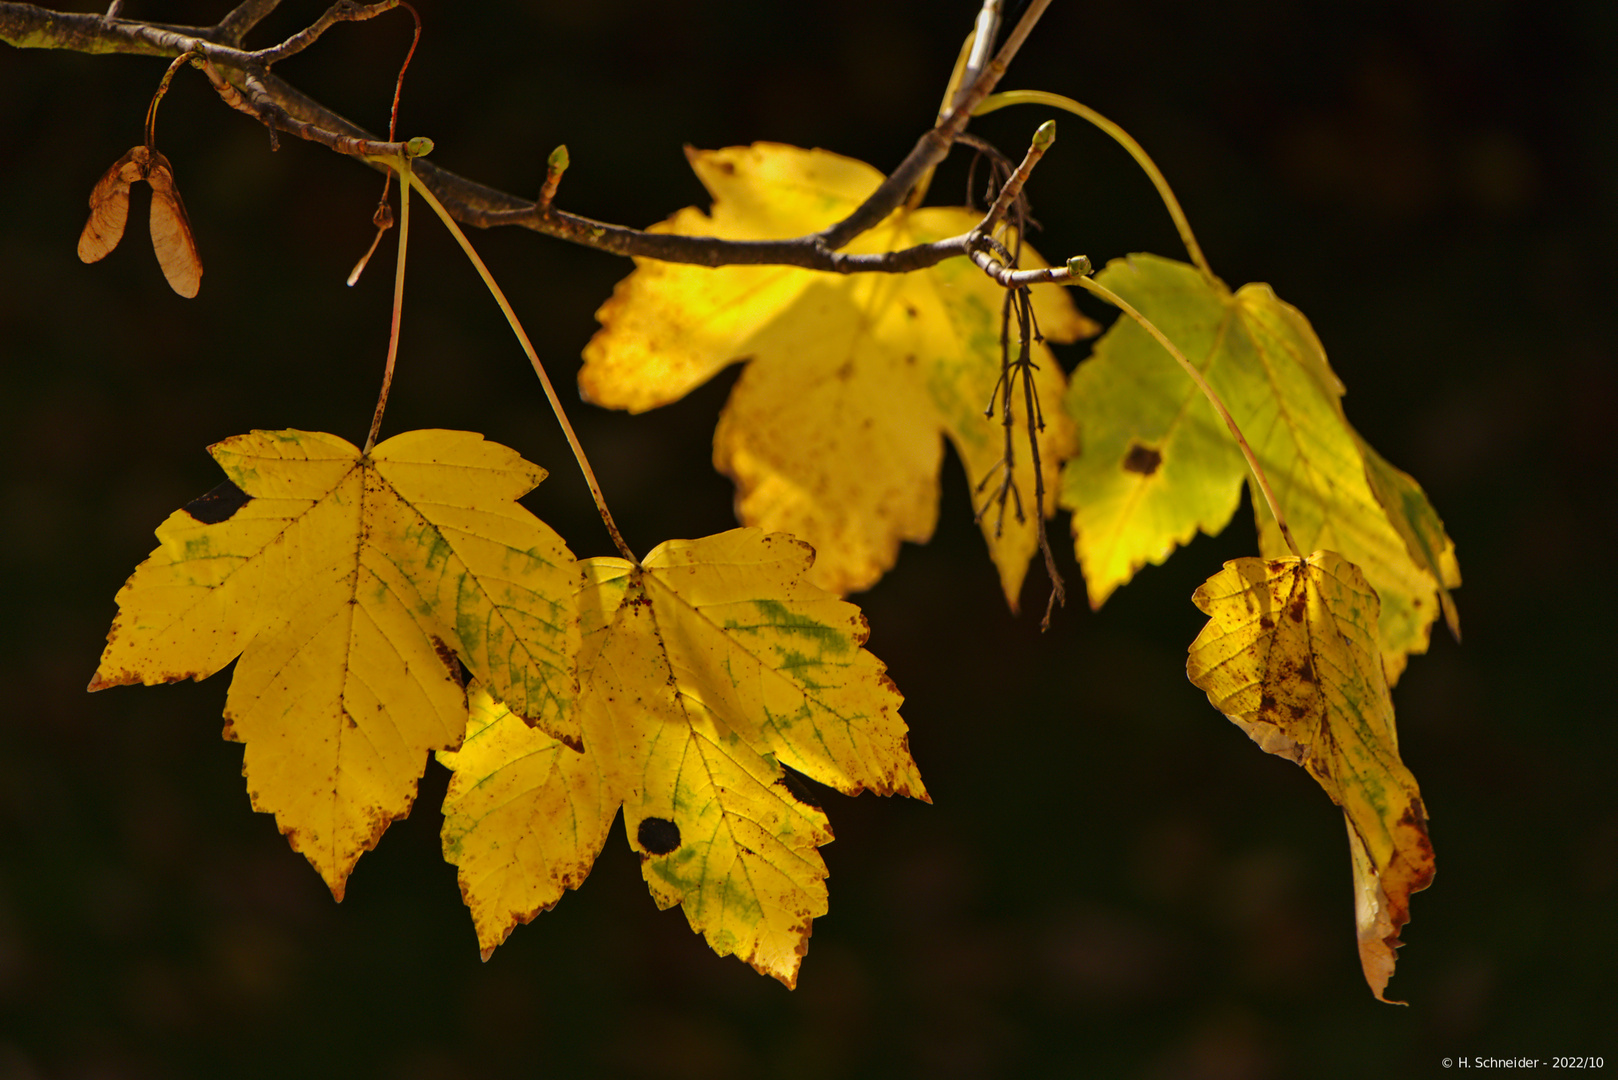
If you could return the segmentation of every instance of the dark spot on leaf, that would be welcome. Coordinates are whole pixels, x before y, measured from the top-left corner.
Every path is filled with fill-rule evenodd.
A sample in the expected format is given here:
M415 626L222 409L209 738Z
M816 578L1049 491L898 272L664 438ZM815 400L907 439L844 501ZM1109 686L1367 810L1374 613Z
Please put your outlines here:
M637 838L640 846L653 855L666 855L678 849L681 843L680 831L676 823L667 819L652 817L642 819L637 831Z
M458 657L446 642L434 634L432 641L435 652L449 674L463 689L467 685L469 674Z
M185 511L201 524L216 524L227 520L253 498L230 481L226 480L207 493L193 500L184 507Z
M722 172L728 175L734 175L736 172L736 168L733 162L726 160L717 163L717 168Z
M1274 716L1277 710L1277 702L1273 695L1264 692L1261 696L1259 709L1260 715L1259 719L1269 719Z
M782 765L783 776L775 783L785 788L790 795L800 803L818 810L823 808L817 799L812 787L813 781L802 773L788 766Z
M905 307L905 311L908 318L914 319L919 317L919 311L912 305L906 302Z
M1288 709L1294 721L1302 721L1309 713L1309 709L1305 706L1297 704L1289 704Z
M1123 469L1150 477L1156 472L1163 460L1159 451L1135 442L1130 448L1123 461Z
M1296 672L1296 678L1301 681L1313 684L1317 681L1313 668L1311 659L1305 658L1299 666Z
M1274 628L1274 620L1268 615L1262 615L1259 620L1262 631L1268 631Z
M1300 623L1304 621L1307 608L1307 600L1305 594L1299 593L1293 600L1289 607L1288 613L1293 620Z

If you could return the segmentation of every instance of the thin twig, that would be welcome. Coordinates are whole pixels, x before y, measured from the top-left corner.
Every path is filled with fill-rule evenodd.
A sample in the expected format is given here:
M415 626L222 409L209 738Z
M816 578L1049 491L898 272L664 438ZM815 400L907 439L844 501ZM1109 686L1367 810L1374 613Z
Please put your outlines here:
M247 34L279 6L280 0L244 0L217 23L213 29L213 38L224 44L239 47Z
M639 560L626 543L613 518L589 461L531 341L506 297L462 230L447 210L428 188L419 181L412 172L408 176L411 185L423 195L455 238L473 264L510 324L542 385L547 398L562 429L588 485L600 515L618 551L632 564L639 568Z
M1021 372L1025 397L1025 416L1035 488L1036 528L1038 543L1052 588L1040 627L1042 632L1049 629L1055 605L1065 606L1066 600L1065 580L1058 569L1045 525L1045 493L1042 461L1038 435L1045 427L1034 382L1032 359L1025 363ZM1026 317L1033 325L1033 314L1027 287L1018 290ZM1038 336L1037 326L1033 326L1033 335Z
M278 135L275 127L265 121L257 109L252 106L235 86L228 81L206 57L197 56L192 58L192 65L201 69L217 93L228 106L264 123L269 133L272 151L278 149Z
M1002 185L995 201L978 225L976 231L987 234L991 233L1021 195L1024 187L1034 167L1053 143L1055 138L1055 121L1046 121L1036 131L1026 155Z
M994 58L984 68L976 80L963 90L956 105L931 129L920 138L913 149L862 205L844 219L818 234L820 244L836 251L884 220L891 211L898 207L923 173L943 160L956 137L965 127L974 108L992 92L1030 32L1049 5L1050 0L1033 0Z
M1100 129L1126 150L1147 175L1158 192L1174 223L1192 261L1211 284L1217 281L1191 229L1188 219L1162 172L1140 144L1121 127L1093 109L1071 98L1043 91L1008 91L986 98L975 110L975 115L983 115L1011 105L1034 104L1057 108L1079 116Z
M1007 265L990 250L981 246L974 246L968 253L969 258L992 279L1004 287L1012 288L1045 283L1069 285L1078 284L1078 279L1091 273L1091 264L1088 256L1074 256L1063 266L1019 270Z
M785 240L743 241L654 233L596 221L501 192L421 161L412 174L448 207L457 220L474 226L517 225L572 243L615 254L712 267L730 265L784 265L840 273L906 273L967 253L967 235L890 253L848 254L836 250L874 225L899 206L921 172L943 158L969 118L970 109L990 93L1050 0L1034 0L993 59L962 98L962 104L926 134L883 186L842 223L827 232ZM288 45L302 34L272 49L248 52L216 42L216 29L110 20L98 15L56 12L29 4L0 0L0 39L19 48L58 48L91 53L126 53L172 57L193 50L232 76L256 115L266 124L382 168L378 163L405 152L403 143L383 142L265 70L265 58L283 58ZM368 17L384 5L354 9Z
M400 5L400 0L386 0L362 6L349 0L339 0L310 26L275 47L247 53L252 63L267 69L275 63L300 53L312 45L326 30L340 22L364 21L382 14Z
M1263 468L1222 399L1202 374L1160 329L1126 301L1105 287L1088 278L1077 278L1074 283L1114 306L1135 321L1161 344L1188 374L1224 422L1237 442L1268 505L1285 542L1293 555L1301 559L1302 553L1293 537Z
M1003 0L984 0L974 27L973 47L962 73L961 86L950 103L950 109L958 108L967 88L973 84L986 65L998 33L1002 12Z
M378 246L383 235L394 223L388 200L393 172L389 170L384 173L384 184L372 220L378 230L370 246L351 271L346 280L347 286L352 287L356 284ZM412 41L398 73L391 108L388 135L389 142L396 139L399 107L405 76L421 39L422 23L419 13L414 6L401 0L401 5L413 16L414 28Z

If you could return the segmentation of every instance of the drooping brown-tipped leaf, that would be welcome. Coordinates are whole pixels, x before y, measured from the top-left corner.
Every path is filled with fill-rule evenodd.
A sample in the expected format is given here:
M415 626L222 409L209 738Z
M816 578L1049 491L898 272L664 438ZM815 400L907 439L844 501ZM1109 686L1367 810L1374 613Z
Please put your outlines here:
M1429 886L1435 869L1425 810L1416 781L1400 760L1392 706L1378 640L1379 599L1358 568L1332 551L1317 551L1305 559L1235 559L1197 590L1193 600L1210 620L1189 650L1188 675L1216 706L1267 751L1301 764L1344 811L1350 836L1360 953L1367 982L1380 1001L1392 972L1401 929L1409 920L1409 895Z

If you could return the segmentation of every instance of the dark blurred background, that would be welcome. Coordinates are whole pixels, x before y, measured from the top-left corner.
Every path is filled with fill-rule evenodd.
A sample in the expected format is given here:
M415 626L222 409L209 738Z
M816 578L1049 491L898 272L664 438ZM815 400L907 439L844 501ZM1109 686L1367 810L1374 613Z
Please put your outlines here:
M795 993L707 950L679 913L655 911L618 825L590 880L483 962L436 835L446 772L430 764L416 811L361 861L341 906L244 795L238 746L218 739L226 681L85 695L120 587L166 514L218 482L205 445L251 428L301 427L363 438L385 350L393 265L387 246L358 288L341 282L369 239L379 177L314 145L267 136L183 72L162 109L158 145L173 161L208 269L198 300L172 295L145 242L140 195L126 246L93 268L74 257L89 187L134 142L162 61L0 49L0 687L0 1077L655 1077L1076 1076L1236 1079L1439 1075L1444 1056L1618 1055L1618 801L1613 794L1616 709L1598 671L1614 657L1616 493L1617 5L1493 0L1234 5L1057 1L1004 83L1079 96L1132 130L1174 182L1216 269L1231 283L1264 279L1311 317L1347 386L1349 415L1376 447L1423 482L1460 546L1464 647L1440 631L1396 691L1402 751L1429 805L1440 874L1414 905L1388 1007L1372 1000L1356 959L1348 851L1339 813L1300 768L1261 753L1184 679L1184 650L1202 623L1188 596L1224 560L1253 552L1250 515L1144 574L1097 613L1070 606L1047 634L1005 612L953 457L946 462L939 534L861 600L895 681L935 806L829 795L831 894ZM643 225L705 198L679 151L766 139L831 149L891 168L933 116L974 0L419 2L427 29L404 95L401 135L432 135L436 162L512 192L536 192L553 145L572 149L561 204L607 220ZM610 551L530 372L476 278L428 216L417 217L398 381L386 425L476 428L554 470L528 503L586 556ZM730 487L711 470L709 437L734 371L675 406L637 419L574 406L607 492L636 549L731 526ZM1045 255L1183 254L1152 189L1115 145L1066 116L1031 189ZM564 385L625 262L509 230L474 235ZM355 120L381 129L411 21L402 13L340 28L277 71ZM1015 108L975 125L1015 156L1047 111ZM129 17L212 23L228 4L129 0ZM322 5L290 1L251 41L268 44L310 21ZM958 202L965 169L957 159L940 173L932 198Z

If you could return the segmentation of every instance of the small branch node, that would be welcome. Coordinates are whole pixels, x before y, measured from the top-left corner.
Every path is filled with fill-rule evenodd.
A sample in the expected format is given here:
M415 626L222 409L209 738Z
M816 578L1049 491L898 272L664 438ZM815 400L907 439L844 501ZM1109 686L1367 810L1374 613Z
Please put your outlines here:
M537 211L543 211L549 208L554 198L563 175L570 165L570 157L566 144L561 144L547 158L547 174L535 206Z

